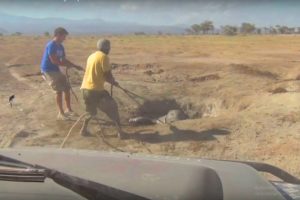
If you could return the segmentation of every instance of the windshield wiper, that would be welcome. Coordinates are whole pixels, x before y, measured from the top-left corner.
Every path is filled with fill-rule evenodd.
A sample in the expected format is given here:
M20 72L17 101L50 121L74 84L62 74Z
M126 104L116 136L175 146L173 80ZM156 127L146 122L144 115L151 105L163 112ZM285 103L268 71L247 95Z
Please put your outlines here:
M0 155L0 180L8 181L23 182L44 182L46 178L50 178L56 183L90 200L121 200L119 199L129 200L133 199L140 200L148 200L148 199L125 191L92 181L73 176L51 169L38 165L34 165L30 164L14 159Z
M33 169L29 168L25 169L20 168L8 167L2 167L0 162L0 180L5 181L25 182L44 182L46 177L45 176L45 170L41 169Z
M44 182L46 178L45 173L45 169L40 169L28 164L5 157L0 155L0 180L6 181L25 182Z

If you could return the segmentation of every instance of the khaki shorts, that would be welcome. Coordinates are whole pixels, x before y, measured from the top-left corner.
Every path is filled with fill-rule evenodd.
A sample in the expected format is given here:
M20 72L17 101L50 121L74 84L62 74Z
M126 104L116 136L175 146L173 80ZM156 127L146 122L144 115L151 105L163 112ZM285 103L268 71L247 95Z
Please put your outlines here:
M95 116L97 113L97 109L101 110L103 112L113 121L118 123L119 125L120 121L118 109L118 106L114 99L111 97L107 91L99 91L83 89L82 92L86 108L86 112L89 113L89 117Z
M54 91L61 92L70 90L70 85L67 80L66 76L59 71L57 72L45 72L44 74L49 84L52 88Z

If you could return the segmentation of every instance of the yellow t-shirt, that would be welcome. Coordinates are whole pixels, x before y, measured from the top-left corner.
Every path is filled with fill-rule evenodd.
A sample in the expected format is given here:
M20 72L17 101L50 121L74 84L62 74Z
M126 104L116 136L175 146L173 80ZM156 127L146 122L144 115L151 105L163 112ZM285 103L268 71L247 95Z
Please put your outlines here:
M110 71L111 69L109 61L109 57L107 55L100 51L96 51L95 53L91 54L88 58L84 76L83 81L81 87L81 89L87 89L92 90L103 91L104 89L104 83L105 81L104 72Z

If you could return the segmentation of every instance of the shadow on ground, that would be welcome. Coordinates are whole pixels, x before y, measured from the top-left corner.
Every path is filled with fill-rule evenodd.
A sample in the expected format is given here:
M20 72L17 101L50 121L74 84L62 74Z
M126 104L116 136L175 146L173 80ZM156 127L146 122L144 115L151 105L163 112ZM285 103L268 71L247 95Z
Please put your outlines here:
M178 129L178 128L174 126L170 126L170 130L173 132L171 134L163 135L159 135L158 131L153 133L148 133L144 131L135 132L135 133L130 135L130 139L133 139L138 140L143 142L154 143L172 142L187 141L207 141L214 140L216 139L215 135L226 135L230 133L228 130L222 129L211 129L199 132L191 130L186 130Z

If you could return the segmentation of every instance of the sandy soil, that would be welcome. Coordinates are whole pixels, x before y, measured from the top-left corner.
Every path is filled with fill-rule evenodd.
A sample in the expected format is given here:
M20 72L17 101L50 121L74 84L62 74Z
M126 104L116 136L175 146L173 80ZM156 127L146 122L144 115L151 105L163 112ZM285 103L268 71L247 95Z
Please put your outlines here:
M112 44L111 61L114 67L113 72L122 86L138 94L144 98L134 102L118 89L114 89L114 96L118 102L125 131L132 135L130 140L121 141L115 136L116 132L110 121L101 112L98 116L101 120L101 129L108 143L124 151L220 159L232 159L261 161L276 165L300 177L299 161L300 139L300 101L299 83L296 79L299 70L300 36L243 36L233 37L211 36L200 37L182 36L123 36L121 37L110 37ZM54 100L54 94L39 74L39 65L45 43L51 38L43 37L9 37L0 37L0 101L0 147L40 146L45 147L59 147L76 118L69 122L56 121L57 113ZM180 108L188 114L190 119L173 123L150 126L132 127L128 125L128 118L142 114L156 116L163 115L171 108ZM65 43L68 58L84 67L89 54L95 50L96 36L71 37ZM79 134L80 125L75 128L65 146L67 148L107 150L116 150L99 138L99 125L94 121L90 127L94 136L82 138ZM73 99L74 110L79 114L83 113L83 104L79 88L83 73L71 70L71 83L80 100L79 104ZM8 98L12 94L17 95L12 109L8 103Z

